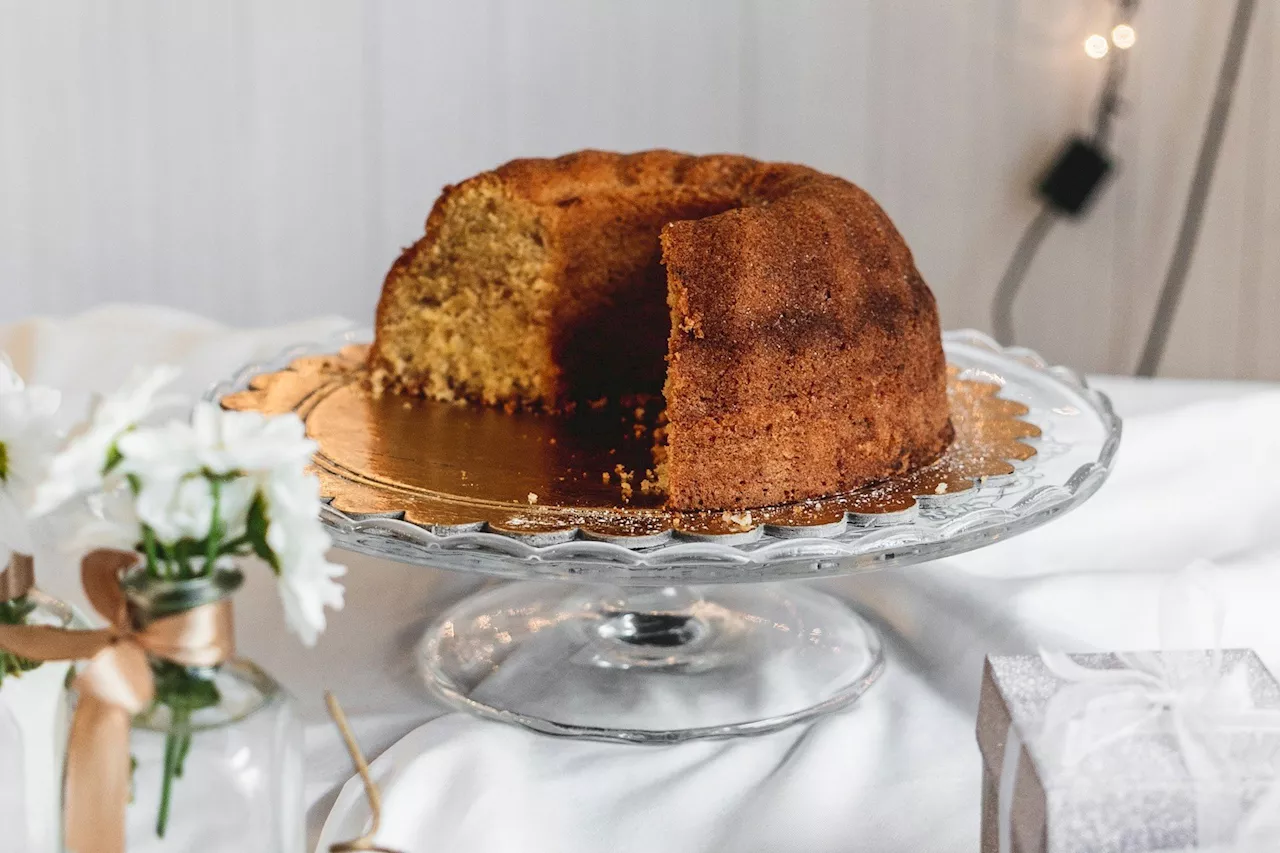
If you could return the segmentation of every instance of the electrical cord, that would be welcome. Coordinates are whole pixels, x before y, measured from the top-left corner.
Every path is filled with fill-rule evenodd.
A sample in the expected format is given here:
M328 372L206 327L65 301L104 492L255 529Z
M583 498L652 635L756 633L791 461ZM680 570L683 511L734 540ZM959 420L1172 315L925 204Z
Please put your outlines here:
M1216 165L1220 155L1231 105L1243 62L1243 55L1257 0L1237 0L1214 96L1175 245L1136 371L1138 376L1154 376L1161 362L1195 252ZM1014 343L1012 309L1021 286L1038 250L1060 217L1053 204L1046 202L1028 225L1019 240L997 288L992 305L993 331L1003 343ZM1120 107L1120 93L1127 68L1127 51L1113 52L1098 102L1091 142L1098 151L1105 151L1113 120ZM1137 9L1138 0L1118 0L1117 16L1128 20Z
M1238 0L1215 92L1175 247L1157 303L1152 322L1137 368L1137 376L1153 377L1163 356L1177 307L1185 287L1207 204L1209 191L1225 135L1229 112L1243 62L1244 49L1257 0Z
M1052 229L1058 218L1051 205L1045 204L1031 221L1019 239L1013 254L999 283L993 299L992 314L993 328L996 338L1007 345L1014 343L1014 333L1012 311L1017 294L1029 268L1042 243Z
M1042 244L1061 216L1052 203L1046 202L1028 224L1019 239L997 287L992 304L992 327L997 339L1006 344L1014 344L1013 307L1029 269ZM1110 52L1102 89L1098 97L1090 141L1098 151L1105 151L1115 117L1122 104L1120 94L1128 69L1128 50L1115 50ZM1138 7L1138 0L1117 0L1113 24L1130 23Z
M1093 144L1100 149L1105 150L1108 142L1114 117L1120 111L1122 103L1120 94L1128 69L1129 49L1111 51L1102 90L1097 101L1092 139ZM1130 23L1138 8L1138 0L1120 0L1117 6L1115 23Z

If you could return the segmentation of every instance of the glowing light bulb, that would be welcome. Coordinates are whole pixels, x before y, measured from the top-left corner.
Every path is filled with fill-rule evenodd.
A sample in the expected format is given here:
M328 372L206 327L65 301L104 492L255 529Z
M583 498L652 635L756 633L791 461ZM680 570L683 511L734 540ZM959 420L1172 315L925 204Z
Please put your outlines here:
M1133 28L1127 24L1120 24L1113 29L1111 35L1111 41L1117 48L1126 50L1132 47L1136 40L1136 34Z
M1084 43L1085 54L1094 59L1101 59L1107 54L1109 47L1107 39L1103 36L1098 34L1089 36Z

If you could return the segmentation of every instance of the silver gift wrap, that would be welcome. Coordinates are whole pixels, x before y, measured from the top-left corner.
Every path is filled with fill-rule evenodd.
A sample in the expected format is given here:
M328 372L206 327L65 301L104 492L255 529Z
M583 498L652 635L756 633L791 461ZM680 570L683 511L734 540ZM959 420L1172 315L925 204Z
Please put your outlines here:
M1223 722L1198 733L1196 745L1214 756L1215 774L1192 774L1185 751L1188 744L1159 719L1165 712L1153 701L1153 724L1119 728L1095 748L1076 753L1065 761L1060 743L1045 726L1055 696L1072 685L1054 673L1043 658L1036 655L988 657L984 672L977 728L978 741L983 760L982 853L1141 853L1221 847L1221 839L1205 840L1197 817L1212 809L1215 815L1238 816L1269 806L1280 774L1280 728L1273 723L1280 711L1280 685L1251 650L1223 650L1221 671L1235 670L1246 701L1257 713L1207 718ZM1112 654L1080 654L1068 659L1092 670L1126 670L1123 656ZM1213 652L1149 652L1157 660L1206 668ZM1001 824L1006 824L1005 850L1001 850ZM1005 756L1010 743L1019 753Z

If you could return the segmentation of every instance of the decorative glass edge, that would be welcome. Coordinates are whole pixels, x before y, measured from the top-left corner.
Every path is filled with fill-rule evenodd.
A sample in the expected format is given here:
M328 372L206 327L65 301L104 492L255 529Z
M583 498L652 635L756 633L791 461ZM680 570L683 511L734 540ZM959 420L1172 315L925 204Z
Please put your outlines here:
M805 563L795 575L811 577L873 568L880 563L910 564L973 549L1001 533L1029 529L1071 509L1095 493L1108 476L1122 435L1122 422L1106 394L1089 386L1084 377L1070 367L1052 365L1032 349L1018 346L1004 347L981 331L966 329L943 332L944 343L967 346L1003 357L1049 375L1089 401L1107 433L1097 459L1080 465L1065 483L1037 487L1008 508L985 507L952 519L935 522L919 516L908 522L860 532L855 538L778 536L765 524L732 542L671 539L646 547L630 547L585 537L579 528L529 535L488 532L479 528L441 534L391 515L350 515L326 504L320 513L338 546L368 554L423 565L465 564L484 573L519 578L565 576L567 563L573 565L572 574L590 581L592 574L615 580L610 571L651 569L654 581L671 580L674 571L691 568L690 582L719 582L714 567L733 570L724 581L749 580L752 568L776 567L779 563ZM349 329L326 340L290 346L269 359L251 363L208 388L203 399L214 402L231 393L246 389L255 376L284 369L297 358L334 352L345 345L367 343L373 336L371 329ZM483 561L486 555L511 566L507 567ZM643 580L643 574L628 572L628 579ZM841 562L823 571L826 561Z

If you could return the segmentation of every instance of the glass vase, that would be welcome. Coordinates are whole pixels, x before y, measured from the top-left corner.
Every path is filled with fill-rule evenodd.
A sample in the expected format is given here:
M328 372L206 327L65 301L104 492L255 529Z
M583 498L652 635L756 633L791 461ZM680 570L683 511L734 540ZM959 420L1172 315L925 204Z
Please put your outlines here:
M195 851L203 853L302 853L304 847L303 758L302 733L291 696L270 676L250 661L236 657L213 667L188 667L152 658L157 697L149 709L134 718L130 738L132 769L131 797L126 814L126 846L129 853ZM138 629L152 620L218 601L239 586L240 573L220 571L209 577L173 581L151 578L140 572L129 573L124 582L131 618Z
M60 779L68 728L65 706L61 699L69 665L61 662L38 663L0 652L0 853L52 853L58 849L59 827ZM21 596L0 602L0 619L9 624L44 625L63 628L80 627L71 607L32 588Z

